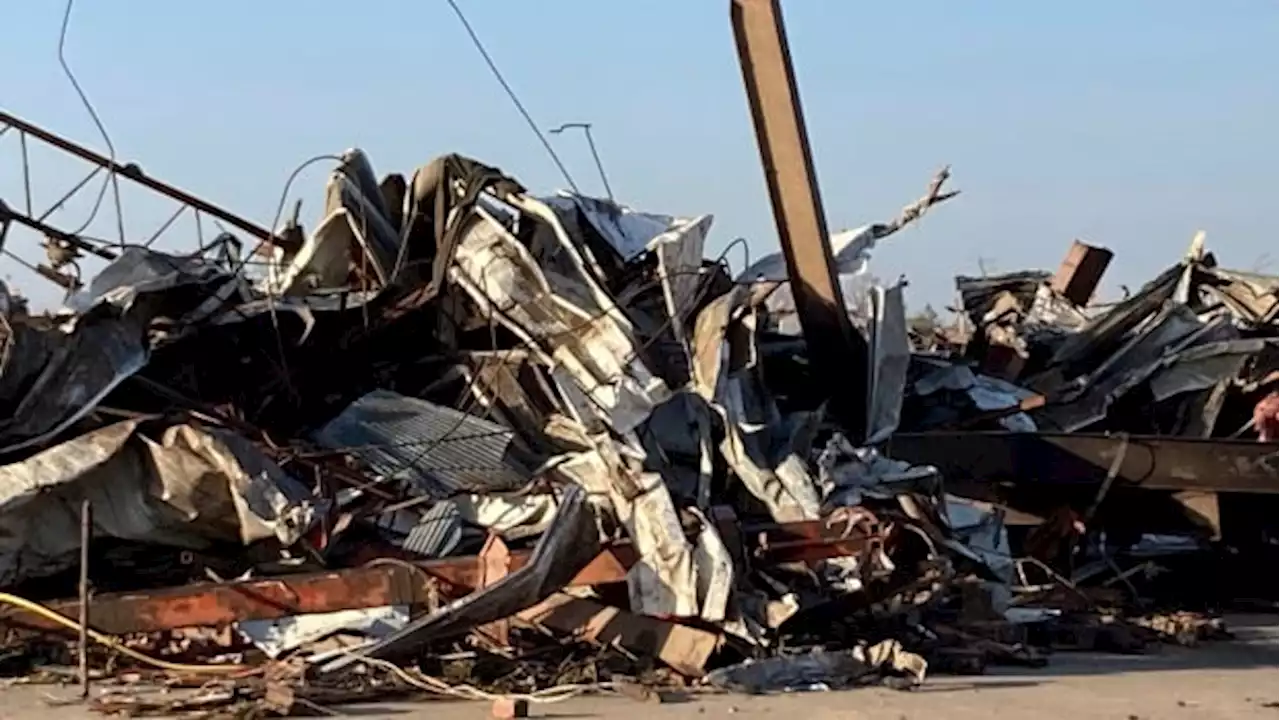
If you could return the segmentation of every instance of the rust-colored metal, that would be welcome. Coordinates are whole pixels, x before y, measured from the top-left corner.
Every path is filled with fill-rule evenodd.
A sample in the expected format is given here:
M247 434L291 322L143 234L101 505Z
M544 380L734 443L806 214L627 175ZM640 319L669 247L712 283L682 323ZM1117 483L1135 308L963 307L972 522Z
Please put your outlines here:
M784 27L779 0L731 0L731 18L743 76L781 248L787 264L791 288L810 359L818 376L834 379L832 408L856 445L866 434L868 355L866 342L852 327L841 294Z
M479 554L481 577L478 589L496 585L511 573L511 552L501 536L491 532ZM504 648L510 646L510 633L511 623L507 617L482 626L479 631L499 646Z
M273 236L270 231L248 220L166 183L150 178L135 164L123 165L58 135L0 110L0 127L8 126L18 130L21 135L29 135L88 162L98 166L222 221L239 229L260 240L268 240ZM22 221L20 215L13 218L36 229L41 228Z
M97 630L115 634L153 631L194 626L219 626L242 620L276 618L299 614L328 612L399 604L424 605L430 601L434 581L445 595L457 597L482 586L486 580L485 559L478 555L411 563L400 560L380 560L359 568L239 582L202 584L148 591L96 595L93 599L93 625ZM857 532L846 532L844 528L821 520L777 525L743 526L742 537L764 538L749 550L755 564L811 562L838 556L856 555L884 540L883 531L876 523L862 524ZM638 557L629 543L618 543L606 548L571 581L572 587L622 582ZM0 622L49 629L61 628L47 620L8 608L0 613ZM505 563L506 572L513 572L528 562L531 552L519 549L508 553ZM50 603L53 610L74 619L80 609L77 599ZM864 531L874 524L873 532Z
M191 626L225 625L243 619L269 619L293 615L399 604L423 604L429 597L428 584L422 574L410 566L374 566L341 571L244 582L195 585L154 591L101 595L94 598L94 628L109 633L143 632ZM60 603L53 608L65 614L73 611L73 603Z

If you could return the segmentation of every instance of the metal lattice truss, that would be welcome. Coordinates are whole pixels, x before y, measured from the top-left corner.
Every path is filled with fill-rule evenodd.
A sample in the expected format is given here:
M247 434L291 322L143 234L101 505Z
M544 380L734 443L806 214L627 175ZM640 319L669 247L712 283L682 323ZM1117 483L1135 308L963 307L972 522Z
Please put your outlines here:
M5 198L0 190L0 253L70 292L81 287L81 269L78 261L88 256L107 261L115 259L121 249L131 246L151 247L185 216L194 223L195 253L203 254L237 240L223 231L206 240L205 223L211 220L218 228L234 228L259 241L267 241L272 235L268 230L250 221L166 183L150 177L135 163L122 164L49 131L0 110L0 145L17 142L20 159L20 198ZM37 191L35 177L43 177L44 173L34 172L32 150L40 146L55 151L83 166L87 172L47 207L37 207L32 197L52 195ZM177 207L154 231L141 236L127 232L121 200L122 179ZM114 220L115 239L87 235L84 227L73 230L51 224L51 217L75 198L95 194L94 215L100 210L107 213L106 220ZM14 226L40 237L35 243L44 250L44 259L32 263L8 245ZM7 177L13 170L12 163L0 163L0 178L7 182L0 187L14 186ZM191 247L188 236L180 245Z

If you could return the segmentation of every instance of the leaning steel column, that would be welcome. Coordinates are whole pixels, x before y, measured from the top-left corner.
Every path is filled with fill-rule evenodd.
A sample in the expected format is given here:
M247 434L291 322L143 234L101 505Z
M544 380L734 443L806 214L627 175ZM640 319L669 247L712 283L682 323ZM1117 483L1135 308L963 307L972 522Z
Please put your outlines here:
M833 388L832 408L856 444L865 439L869 372L867 343L852 326L841 295L778 0L731 0L731 20L779 239L788 268L792 292L811 363L817 376Z

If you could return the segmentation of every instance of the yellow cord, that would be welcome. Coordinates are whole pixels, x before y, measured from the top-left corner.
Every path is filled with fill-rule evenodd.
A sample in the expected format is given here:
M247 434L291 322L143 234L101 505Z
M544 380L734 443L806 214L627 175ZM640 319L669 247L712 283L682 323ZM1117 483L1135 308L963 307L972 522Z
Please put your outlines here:
M361 657L363 662L388 670L407 683L429 692L471 699L516 698L535 703L551 703L564 701L582 693L612 689L612 683L559 686L527 694L504 695L488 693L468 685L451 686L435 678L419 674L413 675L389 662ZM242 672L253 668L243 665L195 665L170 662L152 657L127 647L115 638L89 628L86 632L88 638L137 661L168 671L193 674L218 674ZM0 592L0 603L16 607L70 629L80 631L80 624L43 605L12 594Z
M195 665L170 662L149 656L126 646L112 636L101 633L89 628L87 632L87 637L98 643L135 660L167 671L196 674L219 674L245 671L249 666L228 664L224 665ZM12 594L0 592L0 603L10 605L39 616L70 629L78 631L82 628L79 623L66 617L55 611L40 604Z

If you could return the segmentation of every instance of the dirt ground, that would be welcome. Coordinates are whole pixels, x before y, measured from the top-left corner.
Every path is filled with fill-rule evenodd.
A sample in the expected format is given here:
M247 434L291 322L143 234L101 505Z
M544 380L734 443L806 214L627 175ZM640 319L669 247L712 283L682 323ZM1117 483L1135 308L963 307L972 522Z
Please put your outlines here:
M1187 720L1276 718L1279 680L1276 616L1241 616L1228 619L1238 639L1190 649L1163 648L1161 652L1139 656L1066 653L1055 655L1049 667L1042 670L996 669L982 677L933 677L915 691L901 692L878 688L778 696L698 695L687 702L661 705L647 704L615 697L580 697L561 704L534 706L531 715L546 718L607 718L623 720L668 720L729 716L813 720L874 718L880 720L943 719L948 720L1070 718L1077 720L1109 717L1118 720ZM0 691L0 720L55 720L102 717L80 707L50 707L45 697L70 697L70 688L15 687ZM402 720L459 720L489 717L488 705L468 702L435 702L414 704L388 704L341 709L346 716Z

